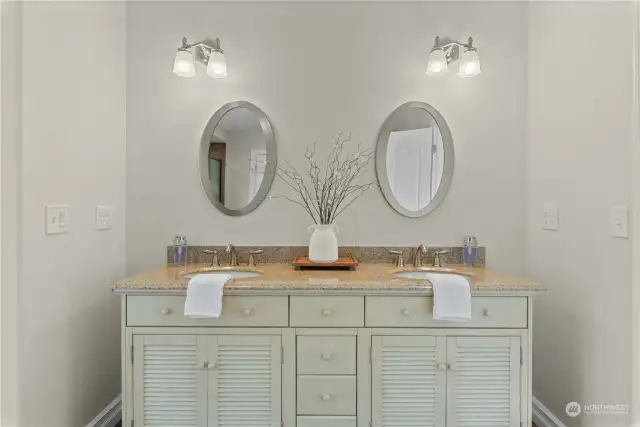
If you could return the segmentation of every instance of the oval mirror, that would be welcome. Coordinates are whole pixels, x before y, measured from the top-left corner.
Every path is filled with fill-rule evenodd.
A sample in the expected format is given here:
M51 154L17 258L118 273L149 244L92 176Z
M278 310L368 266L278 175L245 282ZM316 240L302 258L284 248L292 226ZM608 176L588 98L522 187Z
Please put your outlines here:
M267 116L253 104L243 101L237 101L225 105L218 110L207 123L202 137L199 162L202 187L211 203L219 210L227 215L236 216L246 215L256 209L265 198L274 179L277 160L276 146L273 132Z
M397 212L408 217L418 217L428 214L442 202L449 188L453 174L454 160L454 153L452 135L442 115L431 105L421 102L409 102L400 106L385 120L378 138L376 150L376 171L379 184L387 201Z

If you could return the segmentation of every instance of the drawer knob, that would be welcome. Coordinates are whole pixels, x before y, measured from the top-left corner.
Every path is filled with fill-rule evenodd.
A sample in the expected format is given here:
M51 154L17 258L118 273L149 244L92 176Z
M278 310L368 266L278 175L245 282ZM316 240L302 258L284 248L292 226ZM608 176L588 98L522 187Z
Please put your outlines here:
M322 400L325 401L327 401L331 400L331 395L329 394L323 394L322 396Z
M331 316L332 312L330 309L323 309L321 313L323 315L321 316L327 317Z
M403 316L408 317L410 315L410 311L409 310L405 308L406 309L402 309L401 313Z
M161 312L163 315L167 315L171 313L171 310L168 308L163 308L161 311Z
M483 311L484 316L488 317L491 316L491 311L489 309L485 308Z
M327 361L332 359L332 353L330 352L322 352L321 355L322 360L323 360Z
M248 308L243 310L243 314L246 316L251 316L252 314L252 310Z

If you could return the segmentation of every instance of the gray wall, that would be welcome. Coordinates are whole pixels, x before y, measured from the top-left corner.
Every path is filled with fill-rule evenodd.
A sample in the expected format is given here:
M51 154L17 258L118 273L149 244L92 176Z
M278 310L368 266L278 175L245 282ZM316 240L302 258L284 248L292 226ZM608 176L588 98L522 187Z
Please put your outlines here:
M531 2L530 6L529 69L529 126L527 152L527 274L549 286L549 292L535 300L534 319L534 395L569 426L594 427L630 426L628 416L583 415L574 419L566 417L565 405L573 401L584 404L631 404L631 257L630 240L611 238L609 208L614 205L630 204L631 162L633 131L633 48L634 16L632 2ZM541 230L543 203L557 203L560 213L560 228L557 232ZM558 41L571 48L558 48Z
M21 236L18 313L18 373L19 425L26 427L65 427L85 425L120 393L120 320L119 299L109 291L110 284L125 275L125 54L125 5L121 3L25 2L23 6L22 32L21 157L19 163L20 232ZM69 234L45 236L44 206L57 203L69 204ZM95 231L95 208L97 204L113 205L113 229L106 231Z
M441 207L421 220L401 217L389 207L379 191L373 189L336 221L341 226L340 245L378 245L459 244L465 234L475 234L489 249L489 265L517 272L523 268L525 128L526 113L527 5L519 2L329 3L208 3L130 2L127 7L127 252L128 274L163 265L166 246L177 232L187 234L190 244L307 245L310 220L302 209L281 199L267 201L247 217L225 217L210 204L200 187L197 165L198 146L204 126L212 114L224 103L243 99L254 103L267 114L276 132L279 160L302 166L304 149L318 139L324 152L337 132L352 132L353 139L373 149L381 123L398 105L411 100L427 101L440 110L452 129L456 150L456 168L450 193ZM455 71L440 79L426 77L427 56L436 35L447 35L463 40L473 35L484 63L483 74L470 80L457 77ZM208 78L202 68L194 79L177 78L171 71L172 59L183 35L191 41L219 36L228 62L229 77L221 81ZM289 195L286 185L276 179L270 195Z

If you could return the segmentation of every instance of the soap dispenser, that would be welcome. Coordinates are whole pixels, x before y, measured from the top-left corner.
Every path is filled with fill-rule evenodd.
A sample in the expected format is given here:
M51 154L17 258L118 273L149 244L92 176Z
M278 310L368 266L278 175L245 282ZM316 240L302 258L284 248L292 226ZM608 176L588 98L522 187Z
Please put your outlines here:
M472 236L466 236L462 250L462 256L463 264L468 267L475 267L477 261L478 253L478 245L476 237Z

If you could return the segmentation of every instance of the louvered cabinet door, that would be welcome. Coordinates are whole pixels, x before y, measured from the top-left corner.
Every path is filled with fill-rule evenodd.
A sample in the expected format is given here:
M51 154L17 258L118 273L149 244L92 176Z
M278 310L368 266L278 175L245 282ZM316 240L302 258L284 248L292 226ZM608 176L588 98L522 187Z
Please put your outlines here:
M189 335L134 335L133 393L134 421L136 427L206 427L206 373L203 367L205 350L204 339Z
M230 335L209 337L208 346L209 361L214 363L212 369L208 369L208 427L281 427L281 336L262 336Z
M447 354L449 362L447 380L447 427L520 427L520 337L448 337Z
M445 427L446 369L446 338L430 336L373 336L372 341L372 427Z

